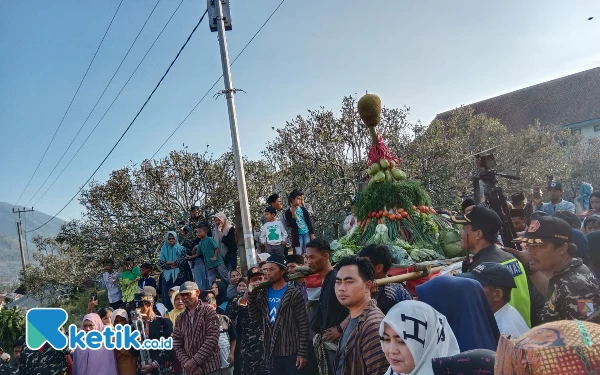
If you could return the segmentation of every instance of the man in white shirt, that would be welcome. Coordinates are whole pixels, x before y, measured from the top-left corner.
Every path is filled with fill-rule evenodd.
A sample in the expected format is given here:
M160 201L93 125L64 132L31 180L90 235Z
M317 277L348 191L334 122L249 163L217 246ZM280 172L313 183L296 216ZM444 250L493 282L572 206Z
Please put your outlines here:
M118 280L119 280L120 273L114 270L114 261L110 259L106 259L103 263L105 273L102 274L102 278L106 288L109 302L111 308L116 309L120 308L123 303L122 300L122 295Z
M512 289L517 288L513 276L506 266L499 263L483 262L468 273L459 274L458 276L473 279L481 283L493 311L499 329L501 334L510 335L514 338L518 338L530 329L521 315L510 303Z
M353 200L351 204L351 214L347 216L344 222L343 227L343 228L347 235L348 233L349 235L350 231L358 225L358 220L356 216L355 209L355 201Z

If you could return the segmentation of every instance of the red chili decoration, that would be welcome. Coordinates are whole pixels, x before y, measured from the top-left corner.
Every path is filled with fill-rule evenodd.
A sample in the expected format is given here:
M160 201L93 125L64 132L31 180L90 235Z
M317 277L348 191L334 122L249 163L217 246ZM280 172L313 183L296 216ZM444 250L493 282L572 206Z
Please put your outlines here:
M402 161L402 160L392 154L392 153L384 142L380 134L378 134L378 141L376 145L372 146L368 153L368 165L379 162L381 159L385 159L389 161L393 161L396 163L396 167L399 167Z

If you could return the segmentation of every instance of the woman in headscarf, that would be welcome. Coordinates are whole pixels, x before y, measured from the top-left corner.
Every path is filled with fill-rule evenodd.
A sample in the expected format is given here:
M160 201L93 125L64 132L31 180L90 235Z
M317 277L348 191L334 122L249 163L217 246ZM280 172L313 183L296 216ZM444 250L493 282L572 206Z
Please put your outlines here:
M115 349L116 354L116 358L118 370L118 375L135 375L137 368L137 359L129 350L125 349ZM129 324L129 319L127 311L123 309L117 309L112 313L111 320L113 327L120 326L118 325L124 326Z
M517 340L513 340L505 335L501 337L497 350L494 374L523 374L534 375L557 374L597 374L600 367L600 325L578 320L567 320L547 323L533 328Z
M476 349L448 357L436 358L432 361L433 374L436 375L458 374L467 375L494 374L495 359L496 353L493 351L485 349Z
M74 356L73 375L114 375L118 373L116 360L115 351L104 347L94 350L88 348L84 349L78 348L74 350ZM99 315L95 313L84 315L82 322L81 329L86 332L94 331L98 331L102 332L105 328Z
M467 351L475 349L483 349L496 350L500 334L496 321L485 293L480 283L474 280L450 276L439 276L415 288L420 301L428 304L445 316L456 337L461 351Z
M184 247L179 244L176 233L172 231L168 231L165 237L165 240L160 252L159 259L159 265L162 270L161 293L163 302L167 308L169 310L173 309L169 296L169 290L174 286L178 286L185 282L185 272L181 272L187 264L187 255Z
M444 316L430 306L420 301L406 300L399 303L392 307L381 323L379 331L383 351L390 366L385 375L407 374L412 375L433 375L432 358L451 356L460 353L459 346L452 330Z
M235 228L230 223L224 212L220 212L215 215L215 221L216 229L214 239L219 246L219 250L224 260L226 268L230 271L237 268L237 246L235 238Z

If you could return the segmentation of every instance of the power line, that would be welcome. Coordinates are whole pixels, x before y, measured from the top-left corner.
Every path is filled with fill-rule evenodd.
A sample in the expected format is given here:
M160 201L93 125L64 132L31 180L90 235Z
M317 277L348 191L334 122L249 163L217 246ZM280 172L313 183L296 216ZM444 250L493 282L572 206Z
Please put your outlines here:
M209 94L212 90L220 81L223 76L222 74L212 85L207 91L204 95L195 105L175 129L150 158L153 159L156 155L165 145L171 138L180 128ZM283 4L287 0L282 0L279 4L256 32L253 36L236 56L230 64L231 67L244 52L247 48L270 20Z
M158 0L131 45L114 73L95 104L89 113L87 117L77 132L64 152L49 174L37 190L30 199L25 205L26 206L32 201L49 179L65 156L81 132L108 89L117 74L128 56L151 17L159 4L161 0Z
M121 0L118 7L113 16L103 36L101 41L96 50L90 63L87 68L85 73L75 93L70 102L68 107L63 116L43 155L35 169L26 186L20 195L15 205L17 205L33 179L46 155L65 119L89 71L104 41L107 34L110 29L117 14L124 0Z
M172 67L177 60L184 49L187 45L191 38L202 22L208 12L208 8L202 16L173 60L157 84L144 103L128 126L102 161L92 174L69 201L51 218L43 224L31 231L37 230L46 225L55 218L74 200L102 166L118 145L127 133L152 97L170 71Z
M34 202L34 206L36 206L40 200L44 197L66 170L93 134L106 115L110 110L116 101L127 86L156 43L164 31L170 23L176 13L180 7L183 3L183 0L181 0L179 4L170 17L145 54L121 89L92 130L69 161L53 181L39 198Z

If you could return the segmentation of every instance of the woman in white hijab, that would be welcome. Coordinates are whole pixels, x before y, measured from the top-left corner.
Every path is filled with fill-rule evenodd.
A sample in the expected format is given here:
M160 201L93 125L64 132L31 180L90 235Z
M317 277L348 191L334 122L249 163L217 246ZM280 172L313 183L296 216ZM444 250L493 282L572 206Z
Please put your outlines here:
M237 268L237 245L235 237L235 229L231 224L228 218L223 212L218 212L214 217L216 229L213 236L219 247L219 251L223 258L225 265L229 271Z
M461 353L456 339L444 316L430 306L422 302L411 300L407 300L397 304L390 310L381 323L380 328L380 334L383 351L391 366L384 375L433 375L432 364L432 359L440 357L446 357Z

